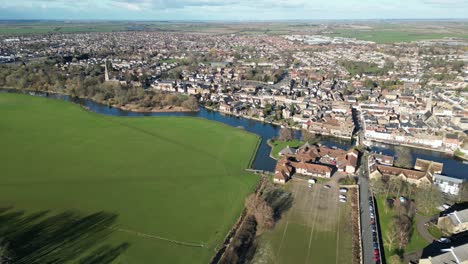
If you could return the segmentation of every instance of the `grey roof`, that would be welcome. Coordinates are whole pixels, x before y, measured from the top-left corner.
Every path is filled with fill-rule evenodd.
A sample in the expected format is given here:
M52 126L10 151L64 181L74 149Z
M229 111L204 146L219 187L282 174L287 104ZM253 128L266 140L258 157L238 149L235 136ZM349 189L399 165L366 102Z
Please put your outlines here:
M464 209L466 210L456 211L453 212L448 215L450 219L454 225L458 225L462 223L468 223L468 209Z
M434 175L434 179L443 181L447 182L460 184L464 182L464 180L462 179L455 178L443 175L435 174Z
M282 149L279 153L279 154L284 155L292 155L296 153L296 149L292 148L291 149L288 145L286 148Z
M453 247L449 249L443 250L446 252L437 256L430 258L430 263L435 264L459 263L466 263L467 260L468 262L468 243L457 247Z

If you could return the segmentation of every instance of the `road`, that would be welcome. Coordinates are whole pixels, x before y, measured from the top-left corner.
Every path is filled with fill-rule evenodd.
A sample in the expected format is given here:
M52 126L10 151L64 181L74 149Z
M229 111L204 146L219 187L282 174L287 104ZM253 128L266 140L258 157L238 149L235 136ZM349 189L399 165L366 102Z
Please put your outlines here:
M363 263L366 264L370 263L374 263L374 259L373 240L372 234L369 204L369 181L367 177L367 162L363 162L360 169L359 174L360 205L361 231L361 237L363 256Z

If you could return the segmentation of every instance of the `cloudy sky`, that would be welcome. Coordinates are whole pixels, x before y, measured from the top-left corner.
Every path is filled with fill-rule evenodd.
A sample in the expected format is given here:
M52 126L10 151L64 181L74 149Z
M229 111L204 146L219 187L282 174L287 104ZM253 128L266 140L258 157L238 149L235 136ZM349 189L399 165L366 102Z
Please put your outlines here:
M468 18L468 0L0 0L0 19L91 19L134 20L231 20L235 21L256 20L314 19L344 19L425 18Z

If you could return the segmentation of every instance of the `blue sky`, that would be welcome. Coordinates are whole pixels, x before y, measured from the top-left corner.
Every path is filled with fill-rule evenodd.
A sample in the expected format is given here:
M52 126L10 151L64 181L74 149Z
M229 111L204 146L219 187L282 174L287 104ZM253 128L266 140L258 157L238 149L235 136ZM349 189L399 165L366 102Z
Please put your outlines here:
M0 19L63 19L67 20L78 19L147 20L231 20L235 21L256 20L327 19L392 19L411 18L419 19L430 18L468 18L468 0L328 0L324 1L310 0L0 0Z

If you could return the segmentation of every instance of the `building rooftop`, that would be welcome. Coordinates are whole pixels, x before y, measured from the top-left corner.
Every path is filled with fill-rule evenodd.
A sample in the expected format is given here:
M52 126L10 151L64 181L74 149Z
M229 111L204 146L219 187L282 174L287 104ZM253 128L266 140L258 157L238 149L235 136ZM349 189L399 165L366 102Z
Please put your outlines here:
M434 174L434 179L448 182L453 183L461 184L465 181L462 179L455 178L443 175L438 174Z
M468 223L468 209L464 209L466 210L456 211L453 212L448 215L450 219L454 225L458 225L462 223Z
M443 250L444 253L434 257L429 257L428 260L433 264L447 264L468 263L468 244L466 244L456 247L451 247L453 248Z

